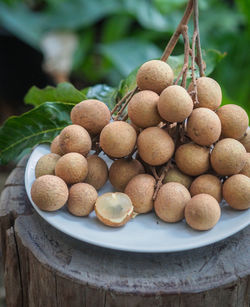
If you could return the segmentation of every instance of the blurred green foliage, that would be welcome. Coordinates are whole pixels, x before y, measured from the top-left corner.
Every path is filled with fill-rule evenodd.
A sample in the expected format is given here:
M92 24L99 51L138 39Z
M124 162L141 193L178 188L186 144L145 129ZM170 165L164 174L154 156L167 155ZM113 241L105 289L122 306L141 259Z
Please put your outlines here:
M24 1L16 0L1 0L0 5L0 23L11 32L34 47L40 50L40 43L43 35L51 31L73 31L78 37L78 46L74 56L73 75L84 80L86 84L100 83L107 83L113 86L118 84L120 80L145 61L160 56L167 42L182 16L187 0L93 0L89 1L85 0L28 0ZM221 84L223 91L223 103L236 103L241 105L250 112L250 89L249 85L250 53L250 8L249 1L243 0L228 1L200 0L200 25L201 41L203 49L216 49L227 55L217 66L212 76ZM183 53L183 42L180 41L173 54L178 55ZM188 30L192 32L192 22Z

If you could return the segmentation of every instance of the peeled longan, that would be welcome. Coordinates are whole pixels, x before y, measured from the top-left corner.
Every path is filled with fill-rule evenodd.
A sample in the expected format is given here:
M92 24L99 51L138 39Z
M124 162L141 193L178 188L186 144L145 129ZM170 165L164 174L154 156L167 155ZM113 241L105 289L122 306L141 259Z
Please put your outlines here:
M217 114L219 117L221 122L222 128L222 129L221 133L223 138L233 138L238 140L239 139L243 137L249 125L249 119L247 114L245 110L239 106L237 105L232 104L228 104L223 106L217 110Z
M144 130L139 134L137 142L138 151L140 156L142 160L149 164L154 166L163 164L169 160L172 156L174 152L175 147L174 143L172 139L167 132L160 128L156 127L149 127Z
M155 200L154 204L154 208L157 215L161 219L166 222L178 222L184 218L184 210L187 203L191 198L189 191L185 188L182 184L174 182L170 182L163 185L160 189Z
M157 105L157 103L159 99L159 94L158 96L155 92L148 90L144 90L135 94L130 101L128 105L128 115L132 122L137 126L143 128L145 128L153 126L157 126L162 120L158 112Z
M210 166L209 161L209 149L205 147L202 147L196 144L192 143L188 143L180 146L176 151L175 156L175 160L178 167L182 172L188 175L192 176L196 176L200 175L204 173L208 170Z
M222 101L222 93L220 85L213 79L208 77L201 77L196 80L197 88L197 92L199 104L198 107L203 107L208 108L212 110L216 110L220 105ZM194 89L193 83L191 82L188 89L189 92L193 91Z
M162 118L169 122L181 122L185 120L191 113L193 109L193 103L192 99L186 90L182 87L178 85L172 85L163 90L163 91L160 96L158 103L158 110Z
M222 199L222 184L220 180L216 176L209 174L205 174L196 178L191 185L190 190L191 196L194 196L198 194L208 194L212 196L220 203Z
M71 116L72 123L75 124L79 125L85 128L91 135L95 135L101 132L101 131L109 122L111 118L111 114L107 106L102 102L98 100L94 99L89 99L81 102L76 105L72 108L70 116Z
M250 178L250 153L246 153L245 156L245 164L241 171L240 170L240 174L242 174Z
M61 157L58 161L55 168L55 175L61 178L68 184L72 184L76 183L81 182L86 178L88 171L88 165L87 161L85 157L78 153L68 153Z
M179 183L183 185L184 185L188 190L193 180L193 177L187 175L183 173L176 167L169 169L165 176L164 180L163 178L163 183L174 182L175 182Z
M174 78L174 74L172 69L167 63L160 60L151 60L149 61L144 63L139 69L137 73L136 79L138 87L142 90L151 90L159 94L167 87L173 83Z
M127 185L124 191L124 193L128 195L131 200L134 207L134 211L138 213L145 213L150 212L153 208L153 197L155 184L156 182L153 176L146 174L141 174L132 178Z
M245 155L246 151L243 145L238 141L234 139L230 138L226 138L219 141L215 146L211 154L211 163L212 167L219 175L228 176L239 173L244 166L245 162Z
M57 162L61 156L57 154L51 153L50 153L41 157L38 161L35 168L35 177L37 178L44 175L55 175L55 166Z
M210 195L206 194L199 194L192 197L187 203L185 209L185 217L187 224L191 227L196 230L208 230L212 228L216 225L220 218L221 214L221 210L219 204L215 198Z
M250 153L250 127L246 132L246 133L243 138L242 138L239 140L243 145L248 153Z
M123 159L125 158L114 161L112 164L109 171L109 179L112 185L114 186L116 190L120 191L124 191L125 188L130 180L137 175L145 173L143 165L137 160L135 159Z
M67 207L70 213L77 216L86 216L88 215L94 210L94 206L98 196L96 189L92 186L86 183L78 183L73 185L72 185L69 190L69 195Z
M34 202L41 210L50 211L55 211L63 207L66 202L68 198L68 188L64 181L60 178L56 176L52 175L45 175L36 179L32 185L31 190L31 197Z
M96 155L92 155L87 157L88 167L88 173L86 179L85 177L85 182L91 185L97 190L104 186L108 178L108 169L107 165L103 159Z
M57 135L52 142L50 148L51 153L53 153L57 154L61 156L63 155L63 153L60 147L59 142L59 135Z
M69 125L62 130L59 136L59 141L60 147L64 154L72 152L76 152L86 156L90 150L92 145L91 139L86 129L78 125Z
M121 121L114 121L105 126L101 132L100 137L100 145L104 152L108 155L115 158L121 158L126 156L130 154L134 148L136 141L137 135L135 129L129 124L125 122Z
M196 108L192 113L188 120L187 125L187 132L189 137L196 143L204 146L208 146L214 143L219 139L221 132L221 123L219 118L216 113L211 110L207 108Z
M232 176L226 180L223 186L223 196L227 203L233 208L237 210L244 210L250 208L250 178L246 176L241 174L237 174Z

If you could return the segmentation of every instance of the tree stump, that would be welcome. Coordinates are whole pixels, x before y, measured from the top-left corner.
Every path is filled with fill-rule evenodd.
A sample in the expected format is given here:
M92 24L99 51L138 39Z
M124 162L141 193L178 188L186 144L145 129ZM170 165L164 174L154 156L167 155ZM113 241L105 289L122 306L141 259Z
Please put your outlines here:
M0 218L1 222L1 243L3 255L7 306L40 307L78 306L95 307L122 307L147 306L158 307L162 306L181 307L210 307L249 306L250 298L250 226L231 237L206 247L175 253L144 254L116 251L89 245L71 238L56 230L39 217L32 209L25 192L24 181L24 174L27 156L19 164L9 177L1 196Z

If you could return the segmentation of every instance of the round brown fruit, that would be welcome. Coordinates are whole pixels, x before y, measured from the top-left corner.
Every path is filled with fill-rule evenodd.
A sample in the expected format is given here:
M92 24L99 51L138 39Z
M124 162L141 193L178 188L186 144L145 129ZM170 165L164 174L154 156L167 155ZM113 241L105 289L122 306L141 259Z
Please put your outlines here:
M100 145L104 152L108 155L115 158L121 158L126 156L130 154L134 148L136 141L137 135L135 129L129 124L125 122L121 121L114 121L105 126L101 132L100 137Z
M245 155L246 151L243 145L238 141L234 139L230 138L225 138L218 142L215 146L211 154L211 163L212 167L219 175L228 176L239 173L244 166L245 162Z
M162 118L169 122L181 122L185 120L191 113L193 109L193 103L192 99L186 90L182 87L178 85L172 85L163 90L163 91L160 96L158 103L158 110Z
M203 107L208 108L212 110L216 110L221 104L222 100L222 93L220 85L213 79L208 77L201 77L196 80L197 88L198 100L199 102L198 107ZM193 81L189 86L188 91L189 92L194 91Z
M130 101L128 105L128 115L132 122L138 127L145 128L153 126L157 126L162 120L158 112L157 107L157 103L159 99L159 95L152 91L148 90L144 90L135 94Z
M241 174L242 174L250 178L250 153L246 153L245 156L245 164L240 173Z
M169 169L164 178L163 181L164 184L170 182L175 182L179 183L183 185L184 185L188 190L193 180L193 177L187 175L183 173L176 167L173 168Z
M57 154L51 153L50 153L41 157L38 161L35 168L35 177L37 178L44 175L55 175L55 166L57 162L61 156Z
M223 138L232 138L237 139L237 140L242 138L248 127L249 123L249 119L247 114L245 110L239 106L237 105L232 104L228 104L223 106L217 110L217 114L219 117L221 122L222 128L222 133L221 133Z
M144 130L139 134L137 142L138 151L140 156L142 160L149 164L154 166L163 164L169 160L172 156L174 152L175 147L174 143L172 139L167 132L160 128L156 127L149 127Z
M196 144L192 143L188 143L180 146L176 151L175 156L175 160L178 167L182 172L188 175L192 176L196 176L200 175L204 173L208 170L210 166L209 161L209 149L205 147L202 147Z
M63 153L60 147L59 142L59 135L57 135L52 142L50 148L51 153L53 153L57 154L61 156L63 155Z
M210 195L206 194L199 194L192 197L187 203L185 209L185 217L187 224L191 227L196 230L208 230L212 228L216 225L220 218L221 214L221 210L219 204L215 198Z
M222 199L222 184L220 180L215 176L210 174L205 174L196 178L191 185L190 189L190 193L192 197L198 194L208 194L212 196L220 203Z
M101 189L104 185L106 182L108 178L108 169L107 165L103 159L96 155L92 155L87 157L88 167L88 173L86 179L85 177L85 182L91 185L97 190Z
M154 203L154 208L157 215L161 219L166 222L172 222L170 223L181 221L184 217L184 210L187 203L191 198L189 191L185 188L182 184L174 182L170 182L163 185L160 189L157 195L156 199Z
M69 190L69 195L67 207L70 213L77 216L86 216L90 214L94 209L94 206L98 196L96 189L92 186L86 183L78 183L73 185L72 185Z
M31 190L31 197L34 202L41 210L48 211L55 211L59 209L64 206L67 201L68 197L68 188L64 181L60 178L56 176L52 175L45 175L36 179L32 185Z
M226 202L233 208L237 210L244 210L250 208L250 178L246 176L241 174L237 174L232 176L226 180L223 186L223 196Z
M107 106L102 102L98 100L94 99L90 99L82 101L73 107L70 115L71 117L72 123L75 124L79 125L85 128L91 135L95 135L101 132L102 129L109 123L111 118L111 114Z
M111 183L115 188L116 190L120 191L124 191L125 188L130 180L137 175L145 173L144 167L143 166L138 160L134 159L121 159L114 161L111 166L109 172L109 179Z
M167 87L172 84L174 79L174 75L173 71L169 65L165 62L160 60L150 60L152 61L145 62L139 69L137 73L136 79L138 87L142 90L151 90L159 94Z
M250 128L248 128L248 131L247 129L246 133L243 138L239 140L243 145L248 153L250 153Z
M92 145L91 139L86 129L78 125L69 125L62 130L59 136L59 141L60 147L62 151L64 154L72 152L76 152L86 156L90 150Z
M88 171L88 165L87 161L85 157L78 153L68 153L61 157L58 161L55 168L55 175L61 178L68 184L72 184L76 183L81 182L86 178Z
M219 118L214 111L207 108L196 108L192 113L188 120L187 125L187 132L189 137L196 143L204 146L208 146L214 143L219 139L221 132L221 123Z
M118 192L114 193L106 193L98 197L95 206L95 212L98 219L103 223L108 226L114 227L118 227L122 226L128 222L131 218L133 213L133 206L131 201L129 197L123 193Z
M132 178L127 185L124 191L124 193L128 195L131 200L134 207L134 211L138 213L145 213L150 212L153 208L153 197L155 184L156 182L153 176L146 174L141 174Z

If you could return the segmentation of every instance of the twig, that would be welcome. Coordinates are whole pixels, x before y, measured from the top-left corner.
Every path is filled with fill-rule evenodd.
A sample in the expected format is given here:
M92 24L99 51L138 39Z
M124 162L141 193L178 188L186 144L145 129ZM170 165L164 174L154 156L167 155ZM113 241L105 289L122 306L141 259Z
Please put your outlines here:
M194 104L198 104L197 86L196 82L195 69L195 50L197 34L196 30L194 30L192 41L192 55L191 60L192 58L191 65L192 77L193 87L193 91L188 94L192 95L190 94L193 93L194 99Z
M159 180L160 177L158 175L155 167L151 166L149 166L149 168L151 171L156 180Z
M121 119L121 121L127 121L128 117L128 116L127 112Z
M163 169L161 175L158 180L156 186L153 196L153 200L155 200L159 190L161 188L162 184L162 182L165 176L171 165L171 159L170 159L167 164Z
M112 116L114 113L123 103L131 93L131 91L129 91L115 106L112 110L111 113Z
M128 95L124 101L125 101L125 102L121 108L118 112L116 116L115 115L114 120L118 120L119 117L123 112L134 95L137 92L138 88L137 86L133 91L131 91L129 95Z

